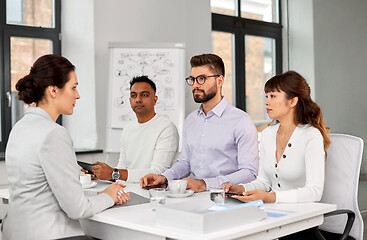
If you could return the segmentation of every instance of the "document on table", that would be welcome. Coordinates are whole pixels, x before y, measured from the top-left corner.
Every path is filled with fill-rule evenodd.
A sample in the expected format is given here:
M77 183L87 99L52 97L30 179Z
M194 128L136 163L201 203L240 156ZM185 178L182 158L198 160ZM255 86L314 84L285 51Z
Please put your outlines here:
M281 217L294 213L293 211L289 211L281 209L269 208L264 208L265 212L266 212L268 217L275 218Z

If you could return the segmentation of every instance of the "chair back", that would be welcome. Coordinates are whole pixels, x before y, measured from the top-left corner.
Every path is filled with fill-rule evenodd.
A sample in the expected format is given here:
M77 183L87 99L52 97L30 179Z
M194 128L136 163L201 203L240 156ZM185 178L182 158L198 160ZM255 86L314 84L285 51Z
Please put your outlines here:
M347 209L355 212L355 221L349 236L362 240L364 227L362 218L359 210L357 197L358 193L359 176L363 150L363 141L361 138L344 134L330 134L331 145L327 151L327 158L325 172L325 182L323 194L321 202L333 204L337 204L337 209ZM324 224L320 226L320 229L336 233L342 233L344 229L347 217L345 214L338 216L332 216L325 218Z

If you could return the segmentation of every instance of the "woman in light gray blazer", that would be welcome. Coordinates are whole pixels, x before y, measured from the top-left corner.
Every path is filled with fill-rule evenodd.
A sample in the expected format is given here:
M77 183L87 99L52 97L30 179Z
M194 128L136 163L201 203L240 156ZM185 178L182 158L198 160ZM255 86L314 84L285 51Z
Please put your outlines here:
M94 196L87 196L83 193L79 178L80 169L77 164L76 158L71 138L66 129L55 122L60 114L72 115L76 100L80 98L76 88L78 84L73 65L66 58L55 55L46 55L39 58L32 67L29 74L18 81L15 88L19 91L18 98L28 104L33 104L37 107L30 106L22 119L16 123L10 134L5 155L9 183L10 199L9 208L2 227L3 239L54 239L82 235L84 234L77 219L89 217L110 207L116 203L121 204L131 198L122 188L126 186L115 183Z

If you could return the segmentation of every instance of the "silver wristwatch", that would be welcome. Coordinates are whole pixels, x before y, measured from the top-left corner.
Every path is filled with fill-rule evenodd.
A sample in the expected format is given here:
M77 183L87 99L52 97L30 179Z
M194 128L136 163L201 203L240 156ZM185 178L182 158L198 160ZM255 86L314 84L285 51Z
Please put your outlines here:
M120 178L120 174L117 168L114 168L112 175L112 179L115 181L119 179Z

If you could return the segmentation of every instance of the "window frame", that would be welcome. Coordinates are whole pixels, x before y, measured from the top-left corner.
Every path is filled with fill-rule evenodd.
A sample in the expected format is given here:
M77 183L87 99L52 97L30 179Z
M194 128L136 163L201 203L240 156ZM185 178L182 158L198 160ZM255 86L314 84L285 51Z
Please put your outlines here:
M5 152L5 150L11 128L11 107L8 106L9 103L6 94L11 91L10 67L10 38L15 37L36 38L50 40L52 43L52 53L61 55L61 0L54 0L54 27L49 27L31 26L11 24L6 24L6 0L0 0L0 55L2 56L0 59L0 83L1 105L1 129L0 152L0 159L2 159L1 155ZM57 122L61 123L61 118L59 118Z
M281 1L277 0L279 8L278 11L279 23L269 22L245 18L241 17L241 0L237 0L236 5L236 16L226 15L216 13L212 13L212 31L224 32L233 34L234 38L234 60L233 67L234 65L235 106L245 111L246 111L246 88L245 57L245 36L247 35L271 38L275 40L275 68L276 74L282 73L283 64L282 61L283 57L282 52L282 29L283 27L281 23Z

